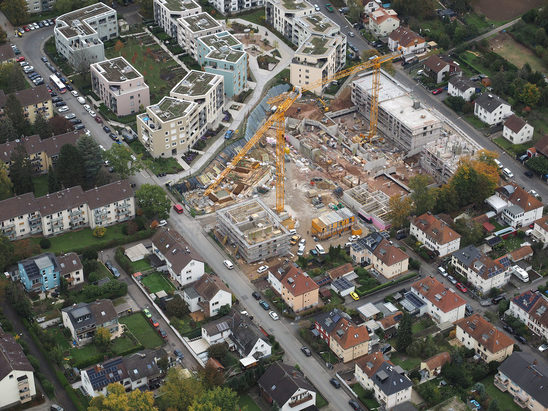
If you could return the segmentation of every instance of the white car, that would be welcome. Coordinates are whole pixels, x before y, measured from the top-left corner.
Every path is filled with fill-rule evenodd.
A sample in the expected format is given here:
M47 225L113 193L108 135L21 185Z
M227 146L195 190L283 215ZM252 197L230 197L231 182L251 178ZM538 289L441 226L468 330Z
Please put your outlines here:
M540 352L544 352L544 351L548 350L548 344L542 344L542 345L538 347L538 349Z
M233 263L229 260L224 260L223 263L228 269L233 269L234 267Z
M77 100L80 104L84 105L85 103L85 99L82 97L78 97Z
M158 226L161 227L165 226L167 225L167 221L165 220L160 220Z
M532 190L529 190L529 194L530 194L535 197L538 198L539 196L539 195L534 189L530 189Z
M96 113L92 110L89 110L88 112L91 117L94 118L96 117Z
M71 93L74 97L78 97L79 95L77 91L76 90L72 90Z
M66 106L61 106L58 110L58 112L62 113L67 111L70 109Z
M315 5L314 8L315 6L315 11L320 11L321 10L319 5Z
M304 255L305 249L305 245L300 245L297 252L297 256L301 256Z
M349 242L354 242L358 240L359 238L359 236L357 235L351 235L353 236L349 237Z
M34 67L32 66L27 66L29 65L23 67L23 71L26 73L28 73L34 70Z
M269 313L270 317L274 320L279 320L279 316L273 311L269 311Z
M266 272L268 270L269 266L265 265L262 266L261 266L257 269L257 273L261 274L262 273Z
M307 239L303 238L299 241L298 245L300 246L298 247L303 246L306 244L306 240Z
M103 145L99 145L99 147L102 151L106 151L106 150Z
M85 110L89 112L90 109L91 111L91 108L89 104L84 104L83 107Z

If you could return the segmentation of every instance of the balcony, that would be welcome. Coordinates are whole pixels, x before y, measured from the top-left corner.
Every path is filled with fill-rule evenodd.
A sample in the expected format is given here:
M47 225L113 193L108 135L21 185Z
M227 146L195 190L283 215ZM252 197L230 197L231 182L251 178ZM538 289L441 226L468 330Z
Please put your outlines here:
M307 393L307 395L298 399L289 402L289 406L293 408L294 407L296 407L312 399L312 395L309 393Z
M494 384L497 388L503 392L506 392L508 389L508 380L505 381L501 380L499 376L497 374L494 379Z
M97 217L106 216L106 215L108 212L108 210L104 208L99 208L94 210L94 215L97 219Z

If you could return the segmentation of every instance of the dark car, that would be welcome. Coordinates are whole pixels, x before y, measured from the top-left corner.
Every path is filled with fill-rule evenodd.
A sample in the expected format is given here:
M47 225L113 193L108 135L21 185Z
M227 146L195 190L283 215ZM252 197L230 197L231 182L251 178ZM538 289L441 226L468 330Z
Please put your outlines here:
M514 334L514 330L513 329L510 325L506 324L504 326L503 324L503 329L506 331L511 334Z
M303 346L302 348L301 346L301 351L308 357L312 356L312 353L308 347Z
M465 315L468 316L472 315L474 312L473 308L470 305L466 304L465 309Z
M534 174L532 171L528 170L524 172L524 175L530 178L531 178L535 175Z
M63 101L61 97L53 97L52 99L52 103L56 103L62 101Z
M111 262L109 261L107 261L103 264L108 268L106 269L112 270L113 266Z
M335 388L339 389L341 385L339 381L335 378L331 378L330 380L331 386L332 384Z
M523 337L518 335L518 336L515 337L517 340L523 344L526 344L527 342L527 340Z
M158 333L163 339L167 339L167 334L164 330L160 328L158 331Z
M80 119L76 118L72 119L70 119L69 122L72 122L70 123L77 125L75 124L80 124L83 122Z
M41 60L45 63L49 62L48 61L47 57L43 56L42 55Z
M66 84L66 89L69 91L73 91L73 87L69 84Z
M357 411L362 410L362 409L359 404L356 400L351 399L350 401L349 399L349 404L351 407L353 409Z
M493 304L497 305L498 303L504 299L505 299L505 296L504 295L500 295L495 297L491 300Z
M105 133L111 133L111 129L107 126L105 126L107 125L103 126L103 131L104 129Z
M260 301L259 302L259 303L264 310L268 311L270 308L270 306L266 301L262 300Z
M57 107L65 106L67 104L62 100L56 103L55 104L56 108Z
M81 130L85 128L85 125L81 124L76 124L74 128L76 130Z
M252 295L256 300L260 300L261 298L261 296L259 292L255 291L252 294Z
M118 136L115 134L111 132L110 134L109 132L109 137L114 141L118 141Z
M174 350L174 354L178 359L182 359L184 358L184 354L180 351L178 350Z

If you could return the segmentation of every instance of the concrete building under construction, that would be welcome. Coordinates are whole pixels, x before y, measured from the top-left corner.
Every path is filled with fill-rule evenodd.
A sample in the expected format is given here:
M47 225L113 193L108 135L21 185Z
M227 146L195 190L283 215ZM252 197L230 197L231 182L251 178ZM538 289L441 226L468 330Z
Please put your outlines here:
M389 227L387 216L389 209L388 203L389 201L389 196L382 191L373 189L366 183L361 184L361 185L345 190L342 198L345 203L361 217L374 224L378 229L383 230Z
M283 224L279 216L270 209L259 199L252 199L247 201L224 208L216 212L218 235L224 240L236 246L235 253L240 254L247 263L251 263L288 254L290 245L290 233Z
M320 240L327 239L337 234L339 234L350 229L355 222L355 217L351 210L347 208L343 208L338 210L330 211L323 213L318 217L311 220L311 234L317 236Z
M467 136L461 134L444 132L444 136L425 145L423 148L420 164L423 169L435 178L437 182L443 184L448 182L455 172L461 159L467 157L473 158L479 150L484 148Z
M421 106L420 102L412 97L409 90L399 83L385 72L381 70L380 79L380 89L378 99L378 135L386 138L409 155L413 155L419 153L424 145L440 137L443 122L429 109ZM357 106L360 113L369 118L371 106L372 72L368 72L354 81L352 87L351 100Z

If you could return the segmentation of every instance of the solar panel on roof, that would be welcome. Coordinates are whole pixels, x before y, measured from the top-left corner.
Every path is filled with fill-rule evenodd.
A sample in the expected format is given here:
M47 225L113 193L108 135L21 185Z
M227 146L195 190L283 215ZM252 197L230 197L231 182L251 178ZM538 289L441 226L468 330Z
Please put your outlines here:
M500 237L496 236L492 238L486 241L489 246L493 246L500 243L503 240Z
M504 256L506 257L501 258L499 261L505 268L509 267L511 264L511 263L508 257Z
M221 332L229 329L229 327L227 323L226 322L222 322L222 323L217 324L217 330Z

